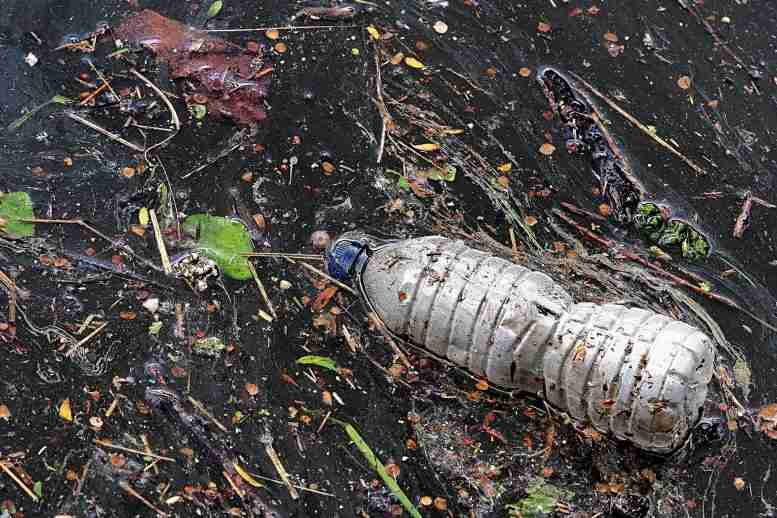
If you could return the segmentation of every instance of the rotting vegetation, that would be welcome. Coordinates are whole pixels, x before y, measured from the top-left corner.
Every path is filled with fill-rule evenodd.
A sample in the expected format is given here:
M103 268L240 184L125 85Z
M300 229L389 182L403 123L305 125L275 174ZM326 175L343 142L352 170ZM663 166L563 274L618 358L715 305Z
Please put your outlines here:
M768 326L772 320L726 283L734 277L758 290L757 283L716 249L698 268L682 261L682 237L675 260L607 223L608 209L589 210L555 182L573 166L585 178L588 160L566 161L551 142L564 143L556 120L539 112L509 124L502 116L504 98L511 91L498 78L511 73L511 84L533 75L505 70L503 60L482 67L475 47L466 49L449 38L463 30L449 9L408 4L412 13L446 18L415 34L378 10L325 21L338 28L272 28L221 37L147 10L117 18L113 32L104 24L61 43L60 56L87 57L75 87L8 124L8 133L23 131L50 108L65 105L64 114L84 131L94 131L98 151L74 148L71 153L102 155L111 141L132 154L113 174L134 186L110 228L106 217L99 226L16 192L0 198L5 301L0 338L9 351L9 367L35 355L34 381L11 380L0 395L0 420L21 428L25 401L55 430L42 441L0 449L3 488L14 494L2 503L4 513L121 516L129 512L180 516L191 513L267 516L344 516L558 514L642 516L694 513L712 499L720 473L737 455L736 431L757 425L745 397L753 379L744 352L729 343L709 312L718 303L748 311ZM320 248L287 238L293 225L284 221L290 190L273 200L272 191L291 184L312 195L327 187L310 179L313 173L326 177L368 175L377 186L355 218L351 196L323 203L315 219L334 232L361 221L394 236L438 232L550 274L582 300L624 300L708 327L722 350L711 412L725 415L722 432L713 424L670 460L652 458L577 425L536 401L507 393L391 340L361 312L348 288L321 273ZM340 106L351 132L362 135L370 156L348 161L326 152L305 156L301 134L292 132L288 147L266 149L267 129L286 107L269 87L285 61L296 61L292 46L304 36L327 47L338 41L343 54L361 65L358 103ZM229 119L248 128L230 131L202 161L173 157L187 127L212 124L210 115ZM242 188L215 217L209 204L190 203L179 179L191 174L200 181L217 172L230 174ZM109 286L110 297L86 309L67 287ZM496 7L464 2L465 20L494 20ZM557 25L542 15L536 23L535 45L549 45ZM249 152L272 165L238 172L230 158ZM565 23L598 22L599 6L564 13ZM607 51L615 60L625 52L615 33L606 33ZM758 429L770 435L773 412L766 406L758 415ZM688 465L710 473L706 490L688 474ZM656 232L656 210L643 204L647 233ZM218 18L221 2L201 6L202 19ZM51 312L36 309L51 293L61 307ZM33 386L56 387L45 401L34 398ZM528 138L524 146L515 146L504 127ZM518 8L501 6L501 15L512 20ZM34 166L31 175L45 179L49 168ZM617 136L620 128L614 114L606 127ZM737 232L743 235L754 195L750 203ZM54 157L68 169L74 156ZM53 453L65 435L68 451ZM521 95L541 92L526 82ZM109 48L116 36L128 46ZM356 39L337 39L340 30Z

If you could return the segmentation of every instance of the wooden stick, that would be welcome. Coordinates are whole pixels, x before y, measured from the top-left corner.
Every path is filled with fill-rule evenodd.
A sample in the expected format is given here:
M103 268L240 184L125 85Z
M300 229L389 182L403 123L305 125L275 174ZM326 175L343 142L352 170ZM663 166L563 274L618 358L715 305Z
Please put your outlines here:
M293 500L299 500L299 494L291 483L289 476L278 455L271 443L265 443L265 451L273 464L280 478L287 487L289 493Z
M359 295L355 290L343 283L335 279L324 272L304 262L298 262L292 259L287 256L283 256L292 264L297 264L307 269L312 272L317 274L325 278L331 282L335 284L341 288L355 295Z
M149 214L153 228L156 242L159 252L164 272L167 276L172 273L172 267L168 253L166 249L166 246L163 240L160 226L154 209L150 209Z
M268 27L248 28L226 29L214 29L203 31L209 33L225 33L248 32L255 32L273 30L301 30L324 29L335 29L356 28L362 26L356 25L313 25L309 26L290 26Z
M33 218L31 219L20 219L19 221L38 224L71 224L81 226L108 242L113 246L123 250L142 263L155 271L162 271L160 268L150 261L139 255L128 245L115 241L81 219L55 219Z
M102 82L110 91L113 95L116 100L120 100L120 96L117 94L103 74L97 69L90 59L86 59L86 61L98 77Z
M312 260L324 261L325 259L323 255L317 254L301 254L278 252L248 252L239 254L244 257L257 257L280 258L288 257L293 259Z
M101 92L107 87L107 83L104 83L101 85L93 92L79 103L80 106L84 106Z
M140 501L149 508L157 513L161 516L165 517L169 515L161 510L155 506L148 500L140 494L132 487L130 483L125 480L119 481L119 486L126 492Z
M219 429L225 433L229 433L229 430L208 411L202 403L195 399L191 396L187 396L188 399L196 409L202 413L212 421Z
M163 147L171 140L175 137L180 130L181 124L178 114L168 97L165 93L147 78L135 69L134 68L129 71L142 81L160 97L167 107L171 115L172 121L175 127L175 132L170 135L162 141L147 148L144 153L148 161L147 156L149 152L155 149Z
M108 322L104 322L90 333L79 341L72 347L75 348L82 346L103 330L108 324Z
M15 473L10 469L5 461L0 461L0 468L15 482L20 486L23 490L34 502L38 502L39 498L22 480L17 477Z
M84 125L116 142L121 144L139 153L145 153L145 149L104 128L89 120L69 110L67 110L63 113L69 118Z
M750 315L732 300L718 294L702 289L701 287L665 270L641 257L629 250L624 249L620 252L628 259L638 263L656 272L676 284L690 289L699 294L722 303L735 309L745 312ZM558 209L553 209L553 213L566 222L577 229L581 233L587 237L608 248L614 248L616 243L585 228Z
M140 437L144 445L144 448L147 453L153 453L150 447L150 443L148 439L146 434L141 434ZM152 463L147 466L146 469L152 468L155 474L159 475L159 471L157 465L160 459L155 459Z
M736 220L733 232L733 237L739 239L743 237L745 231L749 225L750 214L753 206L753 198L750 192L747 192L741 211Z
M270 312L275 319L278 318L274 308L268 296L264 286L261 280L258 275L254 266L249 260L248 263L249 269L256 284Z
M107 448L132 453L157 459L169 462L175 463L177 461L175 459L140 450L125 447L106 442L98 439L94 439L94 443Z
M652 139L679 158L698 174L703 175L708 174L705 170L690 160L673 146L650 130L633 116L578 75L573 72L568 72L593 93L605 102L609 106L620 114L636 127L642 131Z

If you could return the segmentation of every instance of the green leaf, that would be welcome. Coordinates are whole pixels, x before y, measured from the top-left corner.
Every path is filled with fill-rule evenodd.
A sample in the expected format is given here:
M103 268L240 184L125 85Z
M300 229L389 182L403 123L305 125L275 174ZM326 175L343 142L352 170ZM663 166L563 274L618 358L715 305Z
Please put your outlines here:
M447 165L444 167L434 167L418 172L416 176L435 181L442 181L451 182L455 181L456 175L456 168L451 165Z
M706 238L695 230L691 228L689 228L686 238L682 241L682 254L684 258L692 262L702 260L708 257L710 250L710 246Z
M158 335L163 327L163 323L160 321L156 321L151 324L148 329L150 334L153 335Z
M223 8L223 4L222 0L215 0L210 6L207 12L207 19L211 19L218 15Z
M403 176L399 178L397 183L398 187L404 190L410 190L411 188L410 184L407 178Z
M338 367L336 363L333 359L327 357L312 355L309 355L298 358L295 362L302 365L315 365L338 373Z
M237 220L205 214L195 214L186 218L183 223L183 230L186 234L197 236L197 250L204 255L215 261L226 276L239 280L245 280L250 278L251 274L247 258L240 254L253 252L253 244L252 239L244 224Z
M207 114L207 106L200 104L193 104L189 106L189 107L193 115L196 120L200 120L204 119Z
M13 192L11 193L0 194L0 233L5 234L13 238L32 237L35 232L34 224L21 221L23 219L34 219L33 207L31 199L28 193L24 192Z
M505 507L509 512L509 517L520 516L523 518L537 518L551 513L555 510L556 506L559 501L570 499L574 494L569 491L559 488L540 479L535 478L534 480L530 481L526 489L527 497L514 504L509 504Z
M43 496L43 485L42 481L36 481L34 484L33 489L34 493L40 498L44 497Z
M340 422L349 437L355 444L371 467L376 471L385 484L402 505L410 514L413 518L422 518L420 513L407 496L398 484L396 480L388 473L384 465L376 456L368 445L353 426L347 423Z

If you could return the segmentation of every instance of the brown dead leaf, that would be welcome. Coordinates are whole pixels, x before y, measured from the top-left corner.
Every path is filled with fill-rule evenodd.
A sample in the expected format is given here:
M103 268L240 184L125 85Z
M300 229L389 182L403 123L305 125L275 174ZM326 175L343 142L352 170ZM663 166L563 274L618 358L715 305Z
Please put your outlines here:
M690 77L686 76L681 76L677 81L677 85L683 90L687 90L691 87L692 81Z
M58 413L61 418L69 422L73 421L72 411L70 401L69 399L65 399L60 405Z
M338 286L328 286L322 291L318 294L312 305L312 311L320 312L329 302L332 297L336 294L338 290Z
M7 420L10 418L11 414L9 409L7 405L1 403L0 408L0 419L4 419Z
M539 22L537 27L537 31L541 33L546 33L551 32L552 28L550 24L546 22Z
M520 76L525 78L530 76L531 75L531 71L530 69L526 67L521 67L518 72Z
M545 143L544 143L540 146L539 151L542 155L549 156L553 154L555 152L556 148L553 144L547 142Z
M619 37L615 33L611 32L606 32L604 35L604 39L609 42L616 43L619 41Z

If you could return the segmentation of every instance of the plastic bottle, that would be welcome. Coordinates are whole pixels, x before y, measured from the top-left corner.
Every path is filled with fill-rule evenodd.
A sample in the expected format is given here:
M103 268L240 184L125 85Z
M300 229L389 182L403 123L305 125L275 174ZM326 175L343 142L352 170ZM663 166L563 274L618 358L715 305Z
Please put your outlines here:
M353 280L367 305L394 335L447 359L494 384L535 394L576 419L651 452L668 453L682 445L701 416L713 370L715 351L711 340L697 328L651 311L612 304L574 303L570 295L548 276L466 246L463 242L436 236L380 243L361 232L344 233L327 248L327 270L340 281Z

